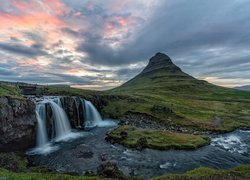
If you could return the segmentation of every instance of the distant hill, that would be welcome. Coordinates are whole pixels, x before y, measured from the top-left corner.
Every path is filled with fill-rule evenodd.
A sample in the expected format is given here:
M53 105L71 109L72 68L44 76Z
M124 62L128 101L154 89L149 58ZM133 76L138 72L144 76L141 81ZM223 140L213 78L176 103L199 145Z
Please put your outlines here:
M248 91L250 91L250 85L245 85L247 86L243 86L233 87L236 89Z

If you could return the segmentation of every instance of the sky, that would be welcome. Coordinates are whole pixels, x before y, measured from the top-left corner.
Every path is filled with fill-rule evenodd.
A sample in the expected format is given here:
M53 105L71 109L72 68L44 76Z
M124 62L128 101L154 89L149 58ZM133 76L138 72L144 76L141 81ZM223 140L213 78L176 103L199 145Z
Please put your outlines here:
M250 0L244 0L118 0L0 0L0 80L45 84L66 84L74 87L86 89L109 89L120 85L140 73L147 64L149 59L157 52L165 53L171 57L172 61L184 71L197 78L205 80L218 85L230 87L250 84Z

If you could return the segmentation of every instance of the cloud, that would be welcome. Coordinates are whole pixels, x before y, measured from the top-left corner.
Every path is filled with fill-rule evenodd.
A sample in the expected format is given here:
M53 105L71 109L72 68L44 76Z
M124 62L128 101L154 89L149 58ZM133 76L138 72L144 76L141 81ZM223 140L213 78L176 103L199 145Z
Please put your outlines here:
M11 76L15 75L15 76L19 74L17 73L7 69L3 68L0 67L0 76Z
M78 31L76 31L68 27L63 28L61 30L62 32L72 36L74 37L78 37L80 35Z
M34 45L30 47L20 44L3 43L0 43L0 49L12 53L25 56L30 57L42 56L47 54L46 52L40 49L39 49L37 45L34 46Z
M158 0L128 0L120 1L112 0L100 1L96 0L86 1L78 0L70 1L66 0L18 1L1 0L0 5L0 54L4 63L0 64L0 68L5 69L2 73L14 73L9 79L13 79L32 82L49 83L53 82L74 84L83 87L113 87L131 78L141 71L151 57L157 52L163 52L169 55L175 63L185 71L193 76L223 85L249 83L250 33L250 16L249 12L250 6L249 2L245 0L215 0L205 1L195 0L191 1L181 0L170 0L166 1ZM9 72L5 71L8 67Z

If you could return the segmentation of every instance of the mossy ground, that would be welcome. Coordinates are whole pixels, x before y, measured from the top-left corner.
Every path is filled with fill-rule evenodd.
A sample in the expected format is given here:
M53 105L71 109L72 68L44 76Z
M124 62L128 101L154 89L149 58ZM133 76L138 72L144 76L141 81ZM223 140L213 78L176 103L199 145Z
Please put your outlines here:
M31 179L38 180L93 180L102 179L99 177L95 177L77 176L69 175L65 174L55 173L44 173L26 172L15 172L9 171L5 169L0 169L0 179L13 180L33 180Z
M141 145L139 144L141 138L146 138L147 144L146 142L145 147L155 149L165 150L168 149L196 149L203 146L207 145L210 143L210 139L208 137L204 136L194 135L179 133L174 133L170 132L153 130L136 128L131 126L121 126L116 129L109 134L108 133L108 138L112 138L114 140L118 143L128 147L135 148L136 148ZM127 134L127 138L123 138L121 134L124 132L128 133Z
M10 85L4 85L0 84L0 96L20 96L21 94L20 90L14 86Z
M189 180L201 180L199 179L208 180L227 180L231 179L238 180L246 180L250 179L250 165L241 165L241 166L228 170L218 170L205 167L196 168L196 169L189 171L183 174L170 174L157 177L153 178L155 180L184 180L182 179Z

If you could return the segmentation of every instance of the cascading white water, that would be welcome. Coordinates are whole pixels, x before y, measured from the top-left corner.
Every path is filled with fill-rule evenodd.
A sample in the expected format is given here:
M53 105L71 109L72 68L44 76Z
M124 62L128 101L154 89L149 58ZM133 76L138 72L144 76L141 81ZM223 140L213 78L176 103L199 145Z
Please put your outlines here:
M46 127L46 117L45 104L43 103L39 103L38 105L37 103L36 109L37 125L37 146L40 147L41 147L47 144L48 143L48 139Z
M56 101L58 102L56 103L53 101L49 101L48 103L50 104L51 108L52 109L55 132L56 138L55 136L56 140L62 139L61 138L71 132L71 127L67 116L61 105L60 99Z
M62 107L61 102L59 97L57 98L47 98L37 104L36 111L38 125L37 123L37 147L41 147L47 144L48 142L48 138L46 126L46 107L45 109L46 104L49 104L51 108L52 112L52 117L54 128L53 126L55 133L54 132L55 138L54 136L55 140L59 140L61 139L69 133L71 132L71 127L69 121L65 112Z
M102 119L100 114L95 107L90 101L85 100L81 100L84 105L85 114L84 115L84 120L85 120L84 124L85 128L102 127L110 126L114 126L117 125L114 121L106 120L105 121Z
M102 120L102 119L99 113L95 107L90 101L84 100L85 112L85 122L84 126L87 128L89 128L97 126Z

